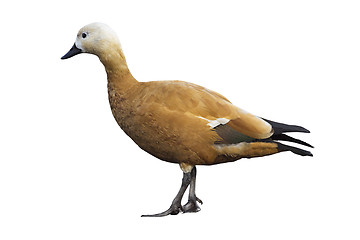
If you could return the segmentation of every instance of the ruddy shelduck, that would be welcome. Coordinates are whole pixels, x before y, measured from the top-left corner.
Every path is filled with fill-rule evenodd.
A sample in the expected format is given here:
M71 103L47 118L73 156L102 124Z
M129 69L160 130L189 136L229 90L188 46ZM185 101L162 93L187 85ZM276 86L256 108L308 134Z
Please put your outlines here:
M253 115L233 105L228 99L216 92L195 84L181 81L162 81L140 82L135 79L130 72L116 33L107 25L100 23L92 23L80 29L73 47L61 59L66 59L81 53L89 53L98 56L105 68L107 75L109 100L113 116L124 132L142 149L152 155L164 161L179 164L183 174L181 187L168 210L157 214L143 216L159 217L182 212L196 212L200 210L197 202L202 203L195 193L196 165L211 165L229 162L244 158L260 157L285 151L289 151L302 156L312 156L311 152L295 147L286 145L277 141L287 141L311 147L308 143L284 134L286 132L301 132L308 133L309 131L303 127L275 122ZM190 186L188 201L183 207L180 203L187 187Z

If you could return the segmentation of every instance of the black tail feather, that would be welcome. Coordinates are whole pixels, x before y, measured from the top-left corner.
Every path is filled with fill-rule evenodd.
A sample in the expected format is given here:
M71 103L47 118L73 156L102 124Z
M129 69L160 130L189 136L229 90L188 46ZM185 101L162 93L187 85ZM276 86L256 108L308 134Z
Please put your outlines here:
M277 146L278 144L278 149L280 152L283 151L290 151L296 154L303 156L313 156L313 154L311 152L298 148L290 146L280 143L276 142Z
M289 136L285 134L279 134L271 136L271 139L274 140L286 141L295 143L303 145L309 147L313 148L313 146L303 141Z
M295 125L290 125L276 122L272 121L262 118L262 119L270 124L274 130L274 135L283 134L281 133L288 132L299 132L310 133L310 131L303 127Z

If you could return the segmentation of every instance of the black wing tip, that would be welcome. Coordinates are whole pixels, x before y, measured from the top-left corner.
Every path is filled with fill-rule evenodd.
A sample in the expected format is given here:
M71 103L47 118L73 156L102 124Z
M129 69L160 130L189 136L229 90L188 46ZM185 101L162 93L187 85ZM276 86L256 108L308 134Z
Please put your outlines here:
M297 127L300 129L302 129L301 133L302 132L305 133L311 133L310 130L307 129L303 127L299 126L294 126Z
M308 156L313 157L313 154L309 151L294 147L280 143L276 142L277 146L278 144L278 149L280 152L283 151L290 151L294 153L295 154L302 156Z
M267 122L271 125L273 129L275 134L280 134L286 132L298 132L309 133L311 132L307 129L303 127L296 125L291 125L277 122L273 121L263 118L262 119Z
M294 138L289 136L285 134L279 134L271 136L272 141L273 140L286 141L295 143L300 144L311 148L315 148L313 146L306 142L299 139Z
M295 132L310 133L310 130L307 129L301 126L296 125L292 125L282 124L284 126L286 125L287 128L284 129L284 132Z

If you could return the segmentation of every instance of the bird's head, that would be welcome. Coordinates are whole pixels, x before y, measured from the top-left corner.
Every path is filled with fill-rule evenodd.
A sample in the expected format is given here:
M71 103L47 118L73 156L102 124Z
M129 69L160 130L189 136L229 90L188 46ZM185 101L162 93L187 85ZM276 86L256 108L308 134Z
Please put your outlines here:
M85 26L80 29L78 33L74 44L72 47L61 59L66 59L74 56L81 53L87 53L94 54L100 57L101 54L104 54L117 48L121 51L121 46L118 38L116 34L108 25L101 23L92 23Z

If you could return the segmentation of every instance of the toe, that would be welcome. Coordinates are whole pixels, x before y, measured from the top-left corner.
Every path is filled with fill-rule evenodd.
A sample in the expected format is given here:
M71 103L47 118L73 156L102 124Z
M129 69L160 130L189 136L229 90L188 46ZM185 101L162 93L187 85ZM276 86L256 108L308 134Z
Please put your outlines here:
M181 211L185 212L184 211L181 205L179 206L175 205L171 205L169 209L163 212L156 214L145 215L141 215L141 217L163 217L169 215L176 215Z

